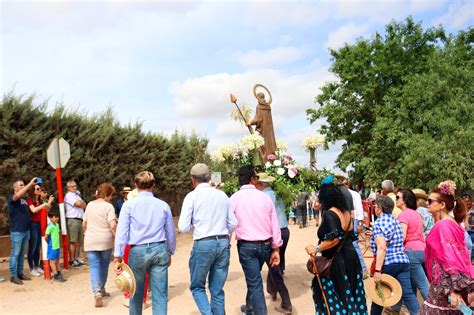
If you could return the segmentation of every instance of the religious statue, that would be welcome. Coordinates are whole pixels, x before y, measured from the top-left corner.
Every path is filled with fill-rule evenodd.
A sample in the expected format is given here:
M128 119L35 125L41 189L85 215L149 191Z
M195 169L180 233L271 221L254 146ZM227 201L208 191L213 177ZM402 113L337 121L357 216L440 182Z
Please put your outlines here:
M268 160L268 156L272 154L274 155L277 147L273 125L271 110L272 97L270 91L266 87L261 84L256 84L253 89L254 95L258 99L258 104L256 108L255 117L246 125L249 127L255 125L255 130L259 132L264 139L265 143L260 149L260 155L264 164ZM268 94L269 98L268 102L265 98L265 95L262 91L257 93L257 88L263 88Z

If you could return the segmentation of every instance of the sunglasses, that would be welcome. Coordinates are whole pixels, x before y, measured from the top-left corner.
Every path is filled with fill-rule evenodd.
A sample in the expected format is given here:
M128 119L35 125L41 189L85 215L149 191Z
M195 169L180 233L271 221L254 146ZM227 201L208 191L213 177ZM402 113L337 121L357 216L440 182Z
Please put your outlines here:
M398 200L402 198L401 196L397 195L396 198L396 200Z
M35 188L36 191L42 191L42 188L40 187Z
M428 197L427 202L430 206L433 202L438 202L439 204L440 201L434 199L429 198Z

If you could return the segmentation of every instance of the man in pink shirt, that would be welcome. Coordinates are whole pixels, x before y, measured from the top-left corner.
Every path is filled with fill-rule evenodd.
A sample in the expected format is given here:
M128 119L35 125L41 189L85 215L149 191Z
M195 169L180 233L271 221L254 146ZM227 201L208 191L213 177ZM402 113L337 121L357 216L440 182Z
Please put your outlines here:
M275 208L271 199L264 193L256 189L258 179L253 166L241 166L238 172L239 183L241 187L239 191L232 195L230 199L230 207L234 212L238 222L235 232L236 236L239 259L243 269L246 280L247 286L246 304L241 306L242 313L260 315L268 314L265 300L261 272L263 264L267 262L272 266L278 265L280 261L279 250L283 243L281 237L281 233Z

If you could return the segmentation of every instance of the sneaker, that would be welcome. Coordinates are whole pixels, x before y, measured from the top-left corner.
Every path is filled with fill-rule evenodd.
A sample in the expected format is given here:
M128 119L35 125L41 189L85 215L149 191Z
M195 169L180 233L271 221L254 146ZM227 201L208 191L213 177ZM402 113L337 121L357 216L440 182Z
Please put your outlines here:
M240 309L242 314L243 315L254 315L254 313L253 309L251 309L244 304L243 306L242 304Z
M65 279L60 271L59 270L58 274L62 281L62 282L66 282L68 280L66 279Z
M291 305L289 308L284 308L280 306L276 307L275 306L275 310L280 313L287 314L292 314L292 309Z
M102 307L103 305L103 300L101 291L97 291L94 295L95 301L95 307Z
M2 282L6 280L5 277L4 277L0 275L0 282Z
M40 267L39 267L35 269L37 270L36 271L41 274L44 274L44 270Z
M23 285L23 281L18 277L11 277L10 279L10 283L11 282L18 285Z
M80 258L76 259L76 261L81 265L85 265L85 261Z
M19 274L18 277L19 279L28 281L32 279L28 276L23 274Z
M32 269L30 272L30 275L34 277L40 277L41 275L36 269Z
M56 282L63 283L67 281L61 276L63 275L57 274L55 275L54 275L52 280Z
M123 304L123 306L127 307L128 309L129 307L129 302L130 304L129 298L124 297Z
M73 261L71 265L72 265L72 267L76 268L80 268L82 265L76 260L74 261Z

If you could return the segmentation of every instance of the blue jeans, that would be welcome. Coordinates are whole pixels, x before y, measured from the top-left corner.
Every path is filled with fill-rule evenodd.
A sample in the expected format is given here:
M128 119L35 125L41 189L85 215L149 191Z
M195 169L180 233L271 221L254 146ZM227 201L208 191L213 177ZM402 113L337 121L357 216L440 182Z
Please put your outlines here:
M229 240L225 239L214 239L210 240L195 241L193 247L189 261L190 275L191 276L190 287L194 300L201 313L208 315L225 314L225 305L223 288L227 278L229 265L230 253ZM209 289L211 297L210 304L206 292L206 278L209 277Z
M152 312L154 315L167 314L168 292L168 268L169 256L167 250L166 242L158 242L149 244L135 245L130 248L128 263L134 274L137 284L135 295L130 298L130 302L129 315L141 315L144 292L145 281L147 271L149 274L149 284L152 291Z
M28 262L30 270L34 269L39 267L39 263L41 243L41 227L40 222L36 222L32 221L30 227L30 236L29 243L28 258Z
M112 249L109 249L101 251L87 251L86 254L89 261L90 267L90 273L92 292L95 293L99 291L104 292L107 279L108 275L109 266Z
M11 232L10 234L12 245L12 253L10 257L9 266L9 270L12 277L18 277L18 275L23 274L24 264L24 257L26 249L30 235L30 230L23 232Z
M252 242L238 241L237 248L238 246L239 261L242 266L246 280L247 288L246 302L247 308L253 310L255 315L267 315L267 310L263 289L262 277L261 276L262 265L268 261L272 250L270 241L266 242Z
M363 271L366 271L367 269L362 253L359 245L358 240L354 241L353 240L353 245L356 251L359 258L360 263ZM357 232L358 220L359 219L354 219L354 232L356 236L358 236Z
M409 270L410 268L410 274L412 289L416 297L417 290L419 290L424 300L426 300L429 292L429 284L423 267L425 260L424 251L412 251L410 248L406 253L409 259L410 263ZM392 307L392 309L399 312L402 306L402 301L401 301Z
M402 263L400 264L396 264L384 265L382 269L383 273L390 275L394 277L399 281L402 288L402 299L407 308L411 315L416 315L420 307L419 303L412 289L410 277L410 269L408 263ZM371 315L378 315L382 314L383 307L372 302L371 309Z

